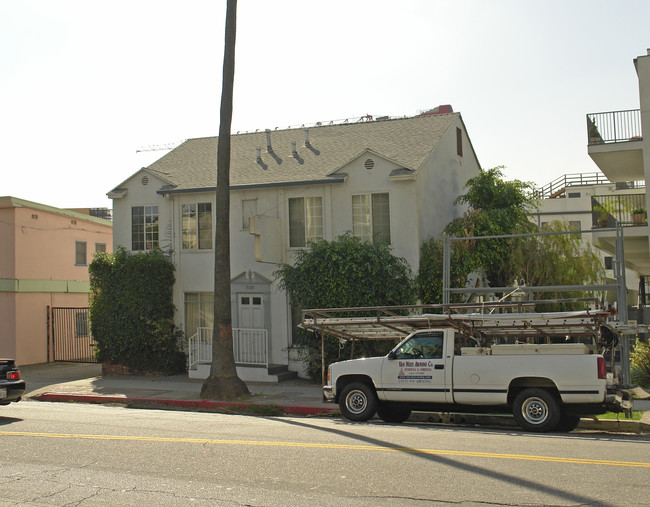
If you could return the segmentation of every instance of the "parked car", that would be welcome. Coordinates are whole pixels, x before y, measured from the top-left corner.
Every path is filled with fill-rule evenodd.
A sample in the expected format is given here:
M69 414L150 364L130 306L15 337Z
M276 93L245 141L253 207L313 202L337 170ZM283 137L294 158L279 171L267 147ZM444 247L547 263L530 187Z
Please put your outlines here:
M21 374L13 359L0 359L0 405L7 405L11 402L17 402L21 400L21 398L25 391L26 385L25 381L21 379Z

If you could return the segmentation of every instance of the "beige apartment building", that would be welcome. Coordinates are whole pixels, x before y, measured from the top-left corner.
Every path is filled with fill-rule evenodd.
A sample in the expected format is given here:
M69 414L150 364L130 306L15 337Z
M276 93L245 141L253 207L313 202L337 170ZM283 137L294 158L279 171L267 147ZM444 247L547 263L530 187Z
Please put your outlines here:
M112 252L112 221L73 211L65 210L12 197L0 197L0 357L15 358L19 365L42 363L55 360L56 349L52 334L52 308L78 309L71 322L69 339L73 341L72 345L83 345L79 350L87 350L91 340L87 320L89 289L88 265L96 251ZM60 355L63 351L58 343Z

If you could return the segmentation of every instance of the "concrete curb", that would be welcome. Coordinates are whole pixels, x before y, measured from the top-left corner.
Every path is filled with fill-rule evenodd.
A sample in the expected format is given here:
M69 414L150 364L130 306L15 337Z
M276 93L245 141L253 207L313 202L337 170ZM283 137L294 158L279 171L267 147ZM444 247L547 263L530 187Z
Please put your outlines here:
M188 410L219 410L245 414L273 415L274 409L286 415L333 417L340 414L339 408L330 408L249 402L227 402L207 400L195 400L139 398L119 396L50 393L40 393L29 398L49 402L72 402L96 404L119 404L147 408L154 406L162 408L169 407ZM505 414L474 414L414 412L409 419L410 422L450 425L490 426L520 429L512 416ZM577 430L586 430L623 433L650 433L650 424L640 421L622 420L595 420L588 418L582 418ZM264 414L266 407L268 413Z
M268 407L270 410L273 406L287 415L320 416L329 416L338 414L338 409L317 407L239 402L226 402L207 400L186 400L143 398L137 398L118 396L71 394L50 393L43 393L30 397L39 401L62 402L75 402L97 404L106 404L113 403L135 405L158 405L191 410L195 409L204 410L218 409L234 411L239 410L250 412L256 407L261 408Z
M416 422L427 422L437 424L470 425L480 425L504 427L520 429L512 416L507 414L471 414L449 413L432 413L416 412L410 417L409 421ZM650 433L650 424L640 421L626 420L628 419L613 420L605 419L599 420L595 420L591 418L582 418L577 430L587 430L622 433Z

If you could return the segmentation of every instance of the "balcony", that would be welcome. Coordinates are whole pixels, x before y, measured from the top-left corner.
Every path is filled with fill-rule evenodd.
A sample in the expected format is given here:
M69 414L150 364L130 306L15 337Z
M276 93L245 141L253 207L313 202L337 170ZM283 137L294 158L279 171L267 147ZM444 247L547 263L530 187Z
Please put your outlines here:
M631 110L597 113L591 113L587 115L588 150L589 155L609 180L614 182L623 181L645 180L643 165L643 141L640 110Z
M540 188L536 188L533 192L534 197L538 199L548 199L564 197L568 187L573 187L593 185L598 185L611 183L602 173L598 172L592 173L580 173L566 174L557 178L548 184Z
M591 200L592 224L593 228L602 227L615 227L616 223L620 223L623 227L634 226L640 226L647 225L647 215L645 194L628 194L614 195L610 194L608 195L594 195Z
M602 250L616 257L616 231L612 229L618 224L624 226L624 250L626 267L634 270L641 274L650 274L650 252L648 238L648 227L645 194L631 194L613 195L592 195L591 205L592 211L592 222L594 231L593 238L595 244ZM602 232L597 230L602 227Z

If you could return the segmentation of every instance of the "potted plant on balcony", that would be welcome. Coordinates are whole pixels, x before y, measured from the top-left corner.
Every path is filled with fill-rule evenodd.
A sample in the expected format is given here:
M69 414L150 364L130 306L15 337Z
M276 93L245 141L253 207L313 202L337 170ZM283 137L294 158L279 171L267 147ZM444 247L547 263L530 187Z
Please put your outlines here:
M592 208L593 213L599 227L607 227L610 223L609 219L614 216L615 210L609 203L603 202L601 203L595 203Z
M596 125L595 121L588 117L587 116L588 130L589 144L602 144L603 140Z
M647 210L640 208L636 208L631 211L633 225L643 225L647 223Z

